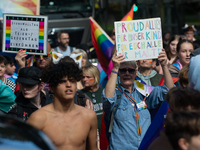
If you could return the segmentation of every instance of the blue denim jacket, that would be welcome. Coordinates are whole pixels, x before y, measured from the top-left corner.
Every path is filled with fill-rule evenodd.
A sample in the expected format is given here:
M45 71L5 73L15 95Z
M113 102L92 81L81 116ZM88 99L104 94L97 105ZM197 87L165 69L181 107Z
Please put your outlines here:
M121 92L117 89L115 89L115 93L113 97L109 98L105 96L105 89L102 94L103 107L105 114L105 120L106 130L108 131L109 126L110 122L110 118L111 114L116 102L118 103L114 115L114 120L112 132L110 136L109 137L109 150L137 150L151 122L151 118L148 109L144 109L140 111L139 112L140 122L142 134L138 136L137 129L136 120L136 116L134 111L134 107L135 107L132 103L123 93L124 92L132 97L137 103L143 100L144 96L139 93L133 85L133 89L131 93L120 85L118 86L121 90ZM156 108L159 104L160 102L164 101L164 97L166 93L170 90L164 85L162 86L158 86L154 88L150 95L146 98L146 102L148 106L149 110L150 109Z

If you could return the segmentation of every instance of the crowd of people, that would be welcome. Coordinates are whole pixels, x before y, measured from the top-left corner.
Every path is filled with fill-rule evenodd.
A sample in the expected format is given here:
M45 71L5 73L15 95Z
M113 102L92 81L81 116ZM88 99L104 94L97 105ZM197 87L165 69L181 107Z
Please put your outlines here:
M162 104L166 101L169 107L167 113L162 116L165 120L162 127L158 129L159 134L156 138L152 140L148 147L149 150L163 149L174 150L195 150L200 149L200 101L200 80L199 76L200 70L200 47L194 37L195 28L187 24L183 29L184 35L171 35L167 31L163 36L163 49L159 54L158 59L147 59L135 61L126 61L123 55L118 55L114 47L112 59L113 67L109 78L105 87L100 87L99 83L101 78L98 67L90 63L86 50L69 46L70 37L66 31L59 31L57 35L58 46L53 50L48 42L47 55L37 55L29 56L23 49L17 52L15 58L0 55L0 114L9 117L17 118L28 123L47 134L58 149L83 150L83 149L98 150L133 150L142 149L141 145L150 126ZM152 87L152 91L144 94L139 91L135 81L137 81L144 86ZM35 60L32 66L26 66L27 59L32 58ZM115 40L114 29L111 38ZM105 132L106 136L98 137ZM78 58L72 57L73 53ZM105 145L106 149L99 146ZM52 60L56 57L56 61Z

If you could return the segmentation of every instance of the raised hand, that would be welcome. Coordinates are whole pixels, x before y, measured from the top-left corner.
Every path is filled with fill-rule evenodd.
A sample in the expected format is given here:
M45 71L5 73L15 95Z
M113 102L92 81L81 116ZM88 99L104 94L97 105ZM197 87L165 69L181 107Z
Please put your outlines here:
M15 59L19 67L19 69L26 67L25 66L26 59L24 58L27 56L26 51L25 53L22 49L18 51L16 55Z
M116 69L118 72L119 66L120 68L120 63L125 61L124 58L125 60L125 56L123 55L117 55L117 49L113 55L112 59L113 65L113 69Z
M161 65L162 66L166 66L167 64L167 56L165 50L166 49L162 49L162 50L159 54L158 59Z

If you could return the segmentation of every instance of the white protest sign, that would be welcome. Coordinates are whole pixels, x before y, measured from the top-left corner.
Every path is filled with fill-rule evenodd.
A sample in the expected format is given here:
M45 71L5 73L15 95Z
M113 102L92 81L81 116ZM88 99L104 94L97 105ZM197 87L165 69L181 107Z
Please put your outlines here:
M2 51L5 52L16 53L21 49L26 50L26 52L30 54L41 55L47 55L47 29L48 17L46 16L22 15L8 14L4 14L3 21L3 46Z
M116 22L114 23L115 27L116 48L118 54L122 54L125 56L125 60L129 61L130 60L138 60L147 59L158 58L159 53L162 49L162 40L161 23L161 19L159 18L152 18L150 19L135 20L127 21L122 21Z

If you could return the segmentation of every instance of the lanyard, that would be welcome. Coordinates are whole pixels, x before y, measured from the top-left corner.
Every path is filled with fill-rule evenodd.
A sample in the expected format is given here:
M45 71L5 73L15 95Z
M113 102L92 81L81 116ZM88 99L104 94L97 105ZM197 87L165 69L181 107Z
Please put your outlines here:
M139 114L136 107L137 107L136 103L137 104L136 102L132 97L125 93L122 93L135 105L134 109L136 116L136 117L137 131L140 136L141 134L141 128ZM117 89L121 92L122 92L118 87ZM144 98L144 100L145 100L145 99Z

